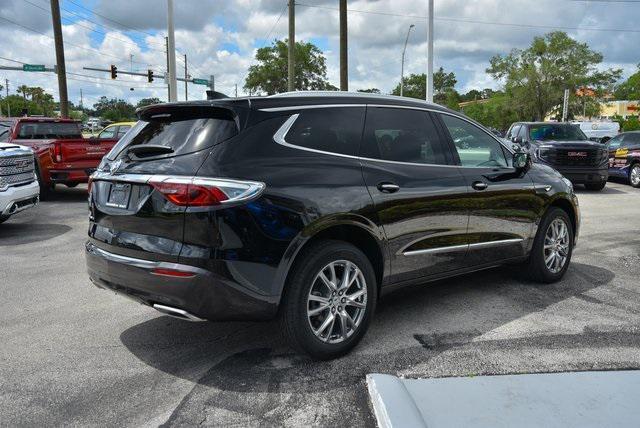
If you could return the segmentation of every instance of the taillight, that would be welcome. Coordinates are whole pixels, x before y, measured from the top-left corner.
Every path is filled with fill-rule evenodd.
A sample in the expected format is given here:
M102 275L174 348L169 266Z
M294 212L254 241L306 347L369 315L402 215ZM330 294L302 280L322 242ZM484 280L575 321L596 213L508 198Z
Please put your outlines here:
M190 278L195 276L195 273L180 270L165 268L155 268L151 270L152 274L156 275L173 277L184 278Z
M62 162L62 154L61 145L57 143L54 143L51 148L51 154L54 161L55 162Z
M156 176L149 180L149 184L169 201L175 205L189 207L206 207L245 201L258 196L264 188L264 183L235 180L207 178L173 177Z

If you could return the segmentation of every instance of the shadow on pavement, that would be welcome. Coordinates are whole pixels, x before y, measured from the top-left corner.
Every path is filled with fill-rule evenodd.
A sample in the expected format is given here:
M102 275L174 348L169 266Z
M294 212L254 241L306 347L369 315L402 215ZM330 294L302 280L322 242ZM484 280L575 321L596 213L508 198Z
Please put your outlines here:
M0 225L0 246L8 246L32 243L51 239L61 235L71 230L71 227L63 224L44 224L22 223L12 223L10 218L8 221Z
M120 337L123 344L140 360L159 370L197 383L171 415L168 424L197 424L207 417L210 423L226 424L230 422L242 424L261 423L280 425L286 421L298 421L297 416L308 418L298 422L325 425L375 425L369 406L364 380L366 373L394 373L425 362L454 346L465 346L482 334L554 304L611 282L615 274L605 269L573 262L563 281L548 285L528 284L513 279L512 268L505 267L399 291L382 299L368 335L354 352L338 360L323 362L315 362L288 349L279 336L277 323L220 323L192 324L166 317L159 317L134 326L123 332ZM488 312L496 302L501 302L509 308ZM433 325L445 325L448 331L433 330Z

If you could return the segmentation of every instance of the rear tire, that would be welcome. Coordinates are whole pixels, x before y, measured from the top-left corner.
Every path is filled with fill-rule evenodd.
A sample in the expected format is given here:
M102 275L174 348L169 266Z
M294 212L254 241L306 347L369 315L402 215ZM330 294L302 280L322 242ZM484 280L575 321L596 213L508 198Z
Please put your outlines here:
M544 216L540 223L529 258L524 266L526 278L543 283L551 283L560 280L566 272L570 263L574 242L573 225L567 213L560 208L552 207Z
M606 185L606 181L601 181L603 182L593 183L586 183L585 186L587 190L595 191L599 191L603 190Z
M51 183L52 184L46 185L42 180L39 168L36 165L36 175L38 180L39 186L39 196L40 200L47 200L50 198L53 191L55 187L55 184Z
M374 313L377 299L376 276L369 260L363 252L349 243L332 240L318 242L303 250L291 271L281 306L280 318L282 329L293 347L315 359L324 360L336 358L345 354L355 347L365 334ZM347 282L343 282L347 272Z
M640 163L635 163L630 167L629 172L629 181L631 186L635 188L640 188Z

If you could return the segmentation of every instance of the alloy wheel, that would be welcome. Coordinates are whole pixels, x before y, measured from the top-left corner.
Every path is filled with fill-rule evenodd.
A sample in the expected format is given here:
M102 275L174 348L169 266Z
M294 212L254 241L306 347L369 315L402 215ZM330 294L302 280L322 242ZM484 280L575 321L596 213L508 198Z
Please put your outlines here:
M562 270L569 256L570 242L570 238L568 228L566 222L561 218L555 218L548 227L545 235L543 251L546 268L551 272L556 274Z
M630 176L630 181L632 185L636 187L640 185L640 164L638 165L634 165L631 171Z
M328 264L320 270L314 278L307 300L307 317L314 335L323 342L332 343L340 343L350 337L357 329L364 317L367 306L367 288L364 276L360 269L353 263L347 260L337 260Z

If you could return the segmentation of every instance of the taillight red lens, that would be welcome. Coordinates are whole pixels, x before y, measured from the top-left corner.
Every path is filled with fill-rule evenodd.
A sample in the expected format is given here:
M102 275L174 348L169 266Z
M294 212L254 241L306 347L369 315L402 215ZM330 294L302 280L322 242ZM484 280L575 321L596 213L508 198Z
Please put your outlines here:
M53 157L54 162L61 162L62 160L61 145L55 142L51 148L52 159Z
M165 181L155 182L151 181L150 184L164 196L168 200L172 203L179 206L209 206L216 205L223 201L228 199L227 195L217 187L213 186L198 185L188 182L177 182Z
M195 274L191 272L165 268L155 268L150 272L155 275L174 277L189 278L195 276Z

